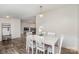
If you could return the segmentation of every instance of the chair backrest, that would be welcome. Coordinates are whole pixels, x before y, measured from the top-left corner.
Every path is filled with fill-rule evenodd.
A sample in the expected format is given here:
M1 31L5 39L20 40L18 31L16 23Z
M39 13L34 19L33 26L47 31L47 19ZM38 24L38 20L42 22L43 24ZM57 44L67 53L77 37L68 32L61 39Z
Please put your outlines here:
M36 42L36 47L41 50L45 49L44 48L44 37L42 36L37 36L36 39L37 39Z
M31 35L32 35L32 32L26 32L26 36Z
M33 47L33 35L28 35L27 38L27 46L29 47Z
M57 36L56 35L56 33L48 32L47 35L53 37Z
M61 35L57 42L57 45L59 49L58 50L59 55L61 52L62 45L64 37L65 36Z

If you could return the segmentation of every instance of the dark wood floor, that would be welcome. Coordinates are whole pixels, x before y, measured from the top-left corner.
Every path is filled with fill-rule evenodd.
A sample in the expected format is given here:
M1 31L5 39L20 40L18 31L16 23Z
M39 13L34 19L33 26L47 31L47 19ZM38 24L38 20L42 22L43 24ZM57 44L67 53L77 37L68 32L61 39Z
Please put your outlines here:
M1 41L0 44L0 54L27 54L26 47L26 40L23 36L22 38L18 38L11 40L1 42L3 41ZM79 54L77 52L69 49L63 48L62 47L61 54Z
M0 54L26 54L26 42L23 38L23 40L16 38L18 39L15 39L7 41L0 42Z

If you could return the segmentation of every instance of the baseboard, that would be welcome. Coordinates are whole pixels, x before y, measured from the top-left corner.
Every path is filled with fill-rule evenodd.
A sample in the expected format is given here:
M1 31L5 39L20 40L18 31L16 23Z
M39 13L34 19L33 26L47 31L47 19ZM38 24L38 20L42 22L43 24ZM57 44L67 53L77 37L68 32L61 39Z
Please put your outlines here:
M78 55L79 53L79 49L75 48L69 48L61 47L64 48L77 53Z

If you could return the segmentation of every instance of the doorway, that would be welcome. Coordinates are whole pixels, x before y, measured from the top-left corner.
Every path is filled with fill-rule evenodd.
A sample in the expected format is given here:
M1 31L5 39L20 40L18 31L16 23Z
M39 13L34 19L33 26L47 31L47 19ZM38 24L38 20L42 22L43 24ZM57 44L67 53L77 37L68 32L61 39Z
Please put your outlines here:
M8 23L2 23L2 41L5 42L3 41L8 41L8 43L11 39L11 25Z

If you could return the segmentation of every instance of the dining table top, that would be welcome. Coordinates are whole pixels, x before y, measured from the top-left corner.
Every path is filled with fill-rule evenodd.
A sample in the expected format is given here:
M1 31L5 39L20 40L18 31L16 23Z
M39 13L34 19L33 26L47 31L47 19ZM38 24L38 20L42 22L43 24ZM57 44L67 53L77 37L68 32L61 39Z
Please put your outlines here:
M57 42L58 38L59 37L48 36L39 36L45 38L44 39L44 43L49 45L53 45ZM40 35L33 35L34 38L36 38L37 39L32 39L34 40L36 40L38 39L35 37Z
M59 37L54 37L48 36L44 36L44 40L45 44L52 45L53 45L57 42L58 38Z

